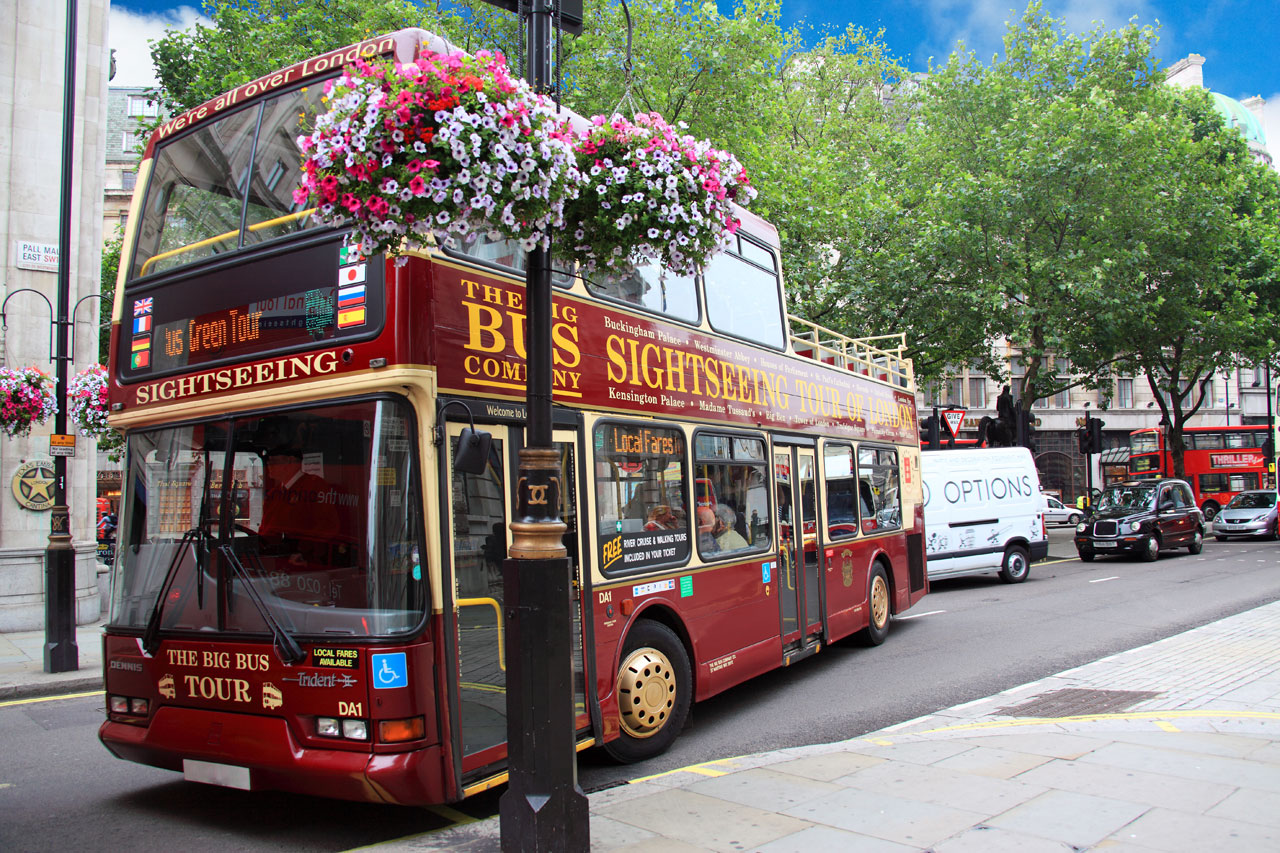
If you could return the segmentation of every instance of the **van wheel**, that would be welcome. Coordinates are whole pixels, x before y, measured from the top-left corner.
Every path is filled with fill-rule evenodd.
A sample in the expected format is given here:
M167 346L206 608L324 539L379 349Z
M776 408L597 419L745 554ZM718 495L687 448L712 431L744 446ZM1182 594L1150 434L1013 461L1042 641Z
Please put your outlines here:
M871 572L868 591L869 624L858 636L858 640L865 646L878 646L884 642L889 632L891 609L891 595L886 573L882 564L876 563Z
M1083 515L1079 513L1072 513L1068 519L1068 524L1074 526L1080 523L1083 519Z
M1021 583L1029 576L1030 562L1027 550L1019 545L1013 545L1006 549L999 575L1000 579L1007 583Z
M636 623L627 636L616 686L619 708L620 733L618 738L604 744L605 752L620 763L633 763L657 756L667 750L679 734L687 718L691 702L692 686L690 664L683 645L675 633L665 625L649 619L642 619Z
M1159 556L1159 541L1154 535L1148 537L1143 544L1141 554L1141 560L1148 562L1153 562L1157 560Z

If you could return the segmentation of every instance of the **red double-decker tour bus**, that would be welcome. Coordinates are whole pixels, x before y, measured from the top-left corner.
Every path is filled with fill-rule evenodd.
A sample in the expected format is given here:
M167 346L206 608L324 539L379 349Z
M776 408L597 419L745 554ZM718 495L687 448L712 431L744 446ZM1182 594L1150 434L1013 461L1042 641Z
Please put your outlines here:
M319 225L293 199L301 158L294 141L321 108L322 81L355 56L389 55L408 62L422 46L445 47L423 30L406 30L318 57L247 85L163 124L148 143L129 220L113 317L110 400L114 425L127 431L127 453L104 660L108 708L100 739L115 756L178 771L199 782L401 804L455 801L506 781L505 617L500 567L508 548L517 452L525 441L525 258L515 245L478 238L466 249L413 252L404 264L347 253L342 230ZM554 442L561 455L563 538L575 573L574 656L577 742L630 762L659 754L676 738L691 704L855 634L880 644L891 620L927 593L913 373L900 337L854 341L786 317L776 229L742 210L743 227L700 277L663 276L646 267L624 276L556 275L554 303ZM481 473L455 471L452 456L471 417L494 441Z
M1183 427L1185 478L1192 487L1196 502L1208 521L1239 492L1266 487L1268 480L1268 461L1263 449L1269 433L1266 425ZM1175 476L1172 453L1167 448L1167 437L1161 427L1134 430L1130 435L1129 472L1136 479Z

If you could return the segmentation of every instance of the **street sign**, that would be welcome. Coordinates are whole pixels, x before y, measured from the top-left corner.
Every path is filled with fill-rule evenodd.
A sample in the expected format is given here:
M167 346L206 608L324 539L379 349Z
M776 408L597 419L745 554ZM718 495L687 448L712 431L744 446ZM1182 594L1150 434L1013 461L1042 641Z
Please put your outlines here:
M50 446L49 453L53 456L61 456L74 457L76 446L76 436L73 434L50 434Z
M947 426L953 437L957 438L966 414L966 410L960 409L951 409L942 411L942 415Z

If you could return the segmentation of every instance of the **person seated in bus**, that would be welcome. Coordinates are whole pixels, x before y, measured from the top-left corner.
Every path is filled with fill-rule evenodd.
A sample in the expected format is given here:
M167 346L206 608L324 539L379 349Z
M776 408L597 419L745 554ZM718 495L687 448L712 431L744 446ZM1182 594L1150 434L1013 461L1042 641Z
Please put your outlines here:
M726 504L722 503L716 505L714 511L716 522L713 532L719 549L723 551L745 550L751 546L735 528L738 515L734 509Z
M717 522L714 510L709 506L699 506L696 512L698 547L699 552L704 555L718 551L719 547L715 535Z
M329 542L338 531L339 525L335 506L324 498L331 491L329 483L319 476L303 471L302 450L293 445L281 445L266 452L266 482L262 520L258 531L260 552L265 556L282 557L295 566L327 562Z
M666 504L660 504L651 508L646 514L645 530L667 530L680 529L683 525L682 519L672 507Z

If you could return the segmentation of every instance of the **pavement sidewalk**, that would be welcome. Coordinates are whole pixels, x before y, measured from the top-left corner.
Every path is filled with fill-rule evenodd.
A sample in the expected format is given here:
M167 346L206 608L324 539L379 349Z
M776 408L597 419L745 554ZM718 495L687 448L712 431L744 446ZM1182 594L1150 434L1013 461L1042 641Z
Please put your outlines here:
M1043 679L847 741L714 761L642 779L589 795L592 850L664 853L706 850L817 853L824 851L935 851L939 853L1067 851L1280 851L1280 606L1277 602ZM433 850L498 851L499 821L493 818L364 848L384 853Z
M103 684L102 665L102 632L104 621L99 621L88 625L78 626L76 631L79 669L72 671L52 674L44 672L44 649L46 638L43 630L0 634L0 702L31 697L96 690L100 690Z

